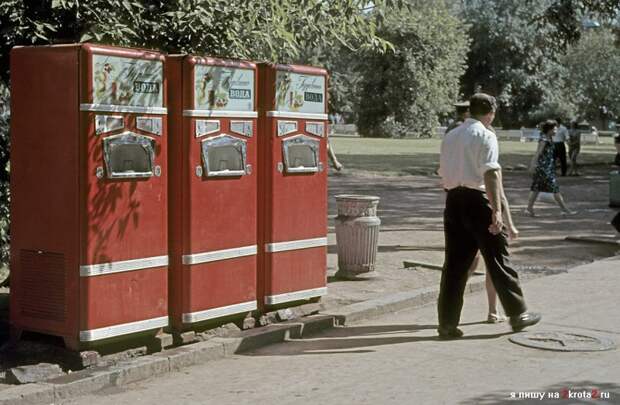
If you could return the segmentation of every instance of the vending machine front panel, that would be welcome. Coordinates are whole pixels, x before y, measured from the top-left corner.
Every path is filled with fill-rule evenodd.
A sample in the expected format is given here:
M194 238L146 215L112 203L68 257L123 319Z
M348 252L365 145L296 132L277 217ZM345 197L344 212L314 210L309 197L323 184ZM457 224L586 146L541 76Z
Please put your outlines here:
M170 180L170 188L173 198L169 212L171 228L170 249L172 260L170 296L171 323L175 330L199 329L204 321L217 321L227 316L243 316L257 308L256 294L257 216L256 198L257 177L252 168L256 166L257 154L255 131L256 123L256 65L252 63L189 55L169 56L171 90L169 102L172 107L171 124L170 162L174 175Z
M16 335L25 330L62 336L70 348L75 349L140 332L155 333L167 324L167 234L166 143L166 115L163 55L152 51L83 44L14 48L11 59L13 112L12 133L15 147L12 155L13 227L14 231L12 273L16 281L12 287L11 323ZM44 181L43 174L54 175L53 181ZM45 137L32 128L46 128Z
M259 68L261 83L259 138L260 157L259 212L264 213L259 220L259 270L258 285L261 308L278 306L319 297L326 293L327 194L327 175L325 168L327 142L323 132L327 118L326 109L327 95L326 91L327 73L324 69L306 66L261 64Z

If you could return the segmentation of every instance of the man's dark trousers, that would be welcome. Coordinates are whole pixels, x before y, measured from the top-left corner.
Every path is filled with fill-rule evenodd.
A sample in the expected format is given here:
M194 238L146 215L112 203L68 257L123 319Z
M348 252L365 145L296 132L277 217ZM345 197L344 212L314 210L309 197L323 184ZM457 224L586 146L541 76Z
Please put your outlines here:
M562 176L566 176L567 170L567 156L565 144L564 142L554 142L554 163L558 158L560 159L561 169L561 174Z
M463 302L463 296L468 276L468 270L479 249L485 261L488 274L491 278L501 303L507 316L517 316L527 310L516 271L510 267L506 235L502 234L494 235L489 232L492 210L485 193L481 191L462 187L458 187L447 192L446 207L444 212L445 260L441 280L438 304L439 325L447 328L456 327L459 323Z

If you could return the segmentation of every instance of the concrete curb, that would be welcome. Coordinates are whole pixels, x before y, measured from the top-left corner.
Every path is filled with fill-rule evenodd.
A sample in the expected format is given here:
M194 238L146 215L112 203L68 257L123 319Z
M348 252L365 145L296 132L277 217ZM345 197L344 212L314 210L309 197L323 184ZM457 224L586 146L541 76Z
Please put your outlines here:
M313 315L281 323L243 331L233 337L217 337L205 341L177 347L147 356L123 361L111 366L97 366L52 379L42 383L20 385L0 391L0 405L25 405L54 403L101 390L110 387L119 387L152 377L178 371L187 367L225 358L236 354L292 339L300 339L331 328L380 316L391 312L419 307L436 302L438 295L438 287L430 287L407 292L403 292L346 306L325 314ZM484 277L480 280L469 282L466 288L466 295L484 290ZM540 276L524 274L521 280L526 281Z
M334 317L330 315L312 315L303 318L244 331L233 337L216 337L206 341L178 347L151 355L123 361L111 366L97 366L52 379L42 383L19 385L0 391L0 405L26 405L55 403L111 387L119 387L149 378L181 370L187 367L225 358L236 354L292 339L300 339L321 331L334 327Z
M330 312L330 315L334 316L336 324L342 326L351 323L378 317L382 315L406 309L416 308L436 302L439 294L439 287L428 287L408 292L402 292L372 300L365 301L342 307L336 311ZM482 291L485 285L484 279L481 281L469 282L466 287L466 294Z

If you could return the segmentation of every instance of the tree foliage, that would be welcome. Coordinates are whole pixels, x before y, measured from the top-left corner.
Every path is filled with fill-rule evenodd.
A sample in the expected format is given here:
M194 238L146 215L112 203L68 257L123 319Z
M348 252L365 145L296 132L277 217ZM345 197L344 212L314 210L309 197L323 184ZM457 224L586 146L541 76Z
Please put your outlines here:
M385 48L389 45L376 35L375 20L367 18L363 10L367 2L361 0L333 1L311 0L270 0L92 0L88 1L70 0L37 1L7 0L0 4L0 20L2 24L0 57L5 80L8 66L6 60L10 48L15 45L45 44L59 42L93 42L158 49L168 52L197 52L216 56L288 62L297 60L303 50L338 43L351 48L374 46ZM382 0L373 2L378 6L393 6L396 0Z
M566 92L581 113L582 117L592 121L600 118L600 107L604 106L616 115L620 115L620 84L618 73L620 65L620 48L612 45L614 41L614 35L610 30L600 29L602 30L591 31L584 35L578 43L570 47L568 52L562 59L563 64L566 68Z
M383 8L396 6L401 0L379 0L369 3L365 0L326 1L320 0L88 0L43 0L39 1L3 0L0 6L0 90L8 88L9 72L9 53L12 46L86 42L157 49L170 53L196 53L222 57L284 62L301 62L307 50L340 46L350 49L388 49L390 44L376 35L376 19L368 18L368 4ZM0 261L0 265L7 261L8 223L8 149L8 92L4 91L0 96L0 111L4 111L0 123L0 222Z
M459 88L459 79L465 68L465 59L468 43L466 35L466 26L453 16L444 2L438 1L433 2L413 1L406 8L386 11L385 18L378 31L379 35L391 42L394 46L394 51L381 54L374 52L367 52L360 57L361 79L359 83L360 91L358 101L358 130L365 136L387 136L402 135L410 132L424 135L432 133L438 122L438 115L451 109L451 105L458 96Z
M542 79L542 73L549 62L553 60L553 53L544 46L546 39L546 30L540 28L531 20L533 14L545 12L542 3L534 4L509 0L499 0L492 2L481 0L467 0L463 3L462 16L471 26L469 33L472 39L472 43L468 57L468 67L462 81L464 94L470 95L479 90L495 95L498 99L500 106L497 117L497 124L507 126L518 126L526 120L531 107L539 105L545 92L546 83Z
M583 31L584 22L608 23L617 19L620 14L620 3L616 0L554 0L544 2L545 6L542 11L535 14L532 20L537 21L539 27L543 27L547 28L547 40L548 46L564 51L571 45L577 43L581 38ZM527 0L527 4L535 4L541 0ZM616 30L616 34L620 39L620 30Z
M530 124L546 114L563 116L578 114L566 90L568 82L564 76L566 70L562 68L564 54L569 50L569 46L578 42L583 32L587 32L583 21L596 21L603 25L611 23L618 15L620 5L617 0L528 0L521 2L509 0L498 0L491 2L483 0L463 0L460 14L471 26L470 33L472 44L468 59L468 69L462 80L462 90L467 96L479 89L498 96L500 107L497 120L500 126L520 126L525 123Z

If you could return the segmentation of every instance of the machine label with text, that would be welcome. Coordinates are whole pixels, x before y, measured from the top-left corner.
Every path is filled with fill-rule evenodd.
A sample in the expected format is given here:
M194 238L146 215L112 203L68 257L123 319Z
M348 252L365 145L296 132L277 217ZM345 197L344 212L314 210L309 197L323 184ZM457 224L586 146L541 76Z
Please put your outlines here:
M276 110L281 111L325 114L325 76L317 75L300 74L291 72L282 71L278 71L276 77Z
M229 67L202 65L196 65L194 69L194 108L198 110L248 111L254 111L253 93L254 87L254 71L250 69Z
M146 60L104 55L94 54L92 58L93 69L92 80L93 91L92 98L94 104L145 107L163 107L163 62L159 60Z

